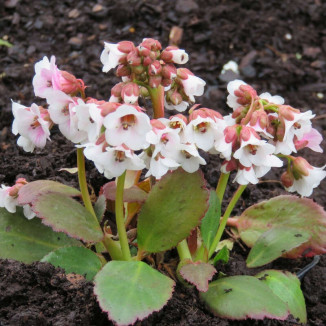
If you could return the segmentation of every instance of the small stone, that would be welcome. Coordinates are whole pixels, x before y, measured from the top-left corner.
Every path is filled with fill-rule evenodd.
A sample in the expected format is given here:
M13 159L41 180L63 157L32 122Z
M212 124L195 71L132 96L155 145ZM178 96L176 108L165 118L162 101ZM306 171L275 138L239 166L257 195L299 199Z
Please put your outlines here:
M68 42L68 45L69 43L72 47L76 48L80 48L83 42L81 38L79 37L71 37Z
M287 40L291 40L292 39L292 35L289 33L288 33L284 35L284 38Z
M4 4L6 8L15 8L19 1L20 0L9 0L5 1L5 4Z
M320 60L316 60L311 63L311 67L318 69L321 69L325 67L326 65L326 61Z
M97 4L93 6L92 11L92 12L96 13L102 11L103 10L103 6L101 4Z
M98 28L99 26L99 30L103 31L107 29L108 27L108 25L106 24L99 24Z
M303 51L303 55L309 58L315 58L321 53L321 49L318 47L305 47Z
M178 0L176 4L175 9L178 13L184 14L189 13L192 11L195 11L199 9L198 5L195 1L191 0Z
M70 18L75 18L79 17L80 13L80 12L79 10L75 8L76 9L71 9L73 10L69 11L68 16Z

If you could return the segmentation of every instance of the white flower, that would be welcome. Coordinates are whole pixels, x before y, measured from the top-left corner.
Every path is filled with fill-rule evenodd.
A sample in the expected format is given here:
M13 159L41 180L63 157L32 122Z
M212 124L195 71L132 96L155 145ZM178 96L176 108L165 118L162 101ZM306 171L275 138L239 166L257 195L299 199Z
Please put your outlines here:
M91 142L95 142L99 135L103 122L104 117L101 115L101 111L95 103L85 103L80 99L77 100L77 105L73 107L73 111L75 112L78 119L77 125L79 130L87 132L88 136L88 140Z
M248 140L241 140L241 147L234 153L233 157L239 160L242 165L249 168L253 165L257 166L274 167L279 167L283 165L283 162L279 158L272 154L274 153L275 147L263 140L259 139L251 132Z
M175 154L174 158L177 163L179 163L184 170L189 173L192 173L198 170L200 164L201 165L206 165L206 161L200 156L196 147L194 144L181 144L178 151Z
M151 125L148 116L144 113L138 110L132 105L123 104L118 107L114 112L110 113L104 118L103 123L106 128L105 134L107 143L112 146L116 146L124 144L128 147L133 150L138 150L146 148L148 146L148 142L146 140L146 135L151 129Z
M203 95L204 91L204 87L207 83L202 79L196 76L188 74L186 79L181 79L181 80L185 94L189 97L190 101L195 102L195 100L194 96L199 96Z
M314 187L315 189L326 176L326 171L324 171L325 166L321 167L322 168L314 167L310 165L307 169L309 174L307 175L300 175L299 179L294 178L293 185L285 189L290 192L297 192L302 196L308 197L312 194Z
M243 85L247 85L244 81L240 80L234 80L230 82L229 82L227 86L227 91L228 89L229 94L227 97L227 105L234 110L238 108L240 105L237 100L238 100L238 98L235 94L235 90L236 91Z
M143 160L132 151L125 146L107 147L103 149L103 143L99 145L91 144L87 144L84 150L85 157L93 161L100 173L104 173L105 177L109 179L122 175L124 171L129 170L142 170L145 166Z
M283 141L277 141L275 144L275 152L276 154L280 153L286 155L288 155L294 152L296 153L297 151L294 144L294 136L300 139L306 134L311 131L312 127L311 119L315 116L310 110L303 113L296 113L292 112L294 119L292 120L288 120L284 118L285 130L284 134Z
M184 112L187 108L189 105L189 103L185 101L183 101L180 103L176 105L171 104L166 101L166 96L164 99L164 105L167 110L177 110L179 112Z
M120 51L119 52L118 46L120 45L104 42L104 49L101 54L100 59L103 65L102 72L107 72L113 68L117 67L119 64L120 59L126 55L127 54Z
M159 179L164 175L170 170L174 170L180 166L173 158L164 156L159 152L154 155L154 152L152 156L153 157L149 157L147 153L143 152L140 156L146 163L147 169L148 167L148 171L144 177L148 177L152 175L157 179Z
M86 131L78 129L78 117L75 111L74 106L78 105L77 98L73 98L66 94L60 91L55 91L50 94L48 98L49 107L48 111L52 120L59 125L59 129L65 137L74 143L79 143L84 141L87 139L88 135Z
M172 55L172 61L177 64L184 64L188 62L189 57L185 50L181 49L174 49L169 51Z
M230 70L237 74L239 74L238 64L235 61L231 60L225 64L222 69L221 74L225 74L226 72L226 71Z
M237 181L236 182L242 185L247 185L248 183L257 184L259 180L258 179L255 172L253 167L244 167L243 169L239 168L237 173L235 177L233 182Z
M16 211L16 206L21 206L18 203L17 197L10 196L9 192L11 188L4 185L1 185L0 192L0 207L4 207L7 211L11 213L15 213ZM31 210L31 209L30 205L24 205L23 208L23 212L26 218L30 220L31 219L37 215Z
M18 145L23 147L26 152L32 152L35 147L44 148L47 139L49 139L50 133L49 129L50 125L50 122L43 119L47 114L47 112L42 114L39 107L33 103L30 108L28 108L15 102L12 102L12 108L13 114L15 118L12 127L12 131L15 135L19 134L21 135L18 140Z
M266 100L270 103L276 104L279 105L283 105L284 103L284 98L278 95L276 95L272 96L270 93L266 92L263 93L258 96L262 99Z
M197 147L203 150L208 151L213 147L215 140L218 127L216 123L213 119L208 117L204 118L199 115L197 117L189 122L185 130L185 135L187 142L191 143L195 143Z
M46 99L50 91L61 89L60 84L61 72L57 67L55 63L55 57L51 56L50 62L46 55L43 59L35 64L35 75L33 79L33 83L34 91L35 95Z

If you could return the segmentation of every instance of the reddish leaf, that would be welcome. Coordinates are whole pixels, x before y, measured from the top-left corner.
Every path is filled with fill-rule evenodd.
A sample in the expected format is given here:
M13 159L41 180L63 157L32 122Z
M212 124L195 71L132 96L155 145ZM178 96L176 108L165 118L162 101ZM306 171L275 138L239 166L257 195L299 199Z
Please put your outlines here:
M197 262L190 262L187 264L181 267L179 273L180 271L181 276L188 282L196 286L197 290L201 292L206 292L208 289L208 284L216 272L216 270L211 264L205 263L199 261Z

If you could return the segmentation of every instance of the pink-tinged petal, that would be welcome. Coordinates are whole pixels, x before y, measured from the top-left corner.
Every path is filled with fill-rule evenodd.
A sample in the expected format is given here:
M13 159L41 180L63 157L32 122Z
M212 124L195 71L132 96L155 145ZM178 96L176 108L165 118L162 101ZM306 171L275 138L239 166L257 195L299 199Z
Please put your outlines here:
M30 205L24 205L23 208L23 212L25 217L29 220L30 220L36 216L36 215L32 210Z
M35 146L32 141L27 138L20 136L17 141L18 146L23 147L24 151L27 152L33 152Z
M262 99L264 99L271 103L281 105L285 104L284 103L284 98L278 95L276 95L272 96L270 93L266 92L263 93L258 96Z
M318 152L322 153L323 151L323 150L320 146L321 141L322 143L323 138L321 134L314 128L310 128L312 129L307 133L304 134L302 138L298 139L299 142L308 142L305 147L307 147L316 152Z

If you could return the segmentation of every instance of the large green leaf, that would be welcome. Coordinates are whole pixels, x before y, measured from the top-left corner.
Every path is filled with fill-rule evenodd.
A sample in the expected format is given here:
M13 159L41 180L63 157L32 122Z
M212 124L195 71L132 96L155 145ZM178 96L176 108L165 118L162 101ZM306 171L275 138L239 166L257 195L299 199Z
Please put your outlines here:
M239 218L237 222L237 226L241 239L251 248L261 235L270 229L275 228L293 228L298 230L301 234L308 232L310 236L310 240L303 243L303 244L287 253L283 256L290 258L295 258L303 256L310 257L319 254L326 253L326 213L322 207L311 200L307 198L299 198L295 196L285 196L279 196L252 206L245 210Z
M44 257L41 261L50 263L56 267L60 267L64 269L66 273L74 273L82 275L88 280L92 280L101 268L102 264L98 256L92 251L84 247L70 246L72 247L65 247L57 249L51 252Z
M176 245L190 234L191 230L197 226L207 210L209 194L205 186L204 178L200 172L192 173L188 173L181 169L179 169L171 173L166 174L151 190L145 203L142 208L138 218L138 244L140 249L149 252L158 252L170 249Z
M302 323L306 323L307 321L306 309L304 297L300 287L300 282L296 275L290 273L286 271L269 270L265 270L254 276L257 278L268 286L272 291L276 295L283 301L287 304L292 315L298 322Z
M181 276L188 282L196 286L197 290L202 292L206 292L208 289L208 283L212 278L216 272L216 270L211 264L198 261L199 262L191 262L191 261L181 267L179 271Z
M62 231L74 238L80 239L86 242L98 242L102 240L103 236L100 226L97 220L91 213L87 211L85 207L75 200L63 194L57 193L46 193L39 196L34 202L33 207L33 211L42 219L44 224L52 227L56 231Z
M66 185L54 181L48 180L37 180L39 181L34 181L27 184L22 187L19 191L18 200L19 204L23 205L31 203L40 195L45 193L52 192L60 193L67 196L76 196L81 195L80 191L76 189Z
M201 292L200 296L211 311L215 314L219 316L238 320L250 318L257 319L269 318L276 319L285 320L289 314L287 305L277 296L273 293L267 285L252 276L246 276L242 275L222 278L209 284L209 290L206 292Z
M215 191L211 191L210 193L209 202L209 207L203 219L202 218L200 229L202 238L206 248L209 249L211 245L212 244L218 228L221 214L221 205Z
M261 235L255 243L251 250L249 254L246 262L248 267L252 268L261 266L266 264L281 256L287 252L299 246L304 243L310 239L310 234L303 230L298 230L293 228L281 227L274 227Z
M101 271L96 275L94 291L102 309L108 313L110 319L117 323L117 325L129 325L135 323L137 319L142 320L153 312L158 311L164 306L171 297L174 286L174 281L149 266L143 262L137 261L111 261L105 265Z
M10 213L4 208L0 208L0 258L7 259L13 259L28 263L39 260L51 251L64 246L75 245L80 245L80 242L74 239L68 237L63 233L59 233L55 232L50 228L42 224L40 220L36 218L29 220L26 219L21 208L17 208L17 213Z

